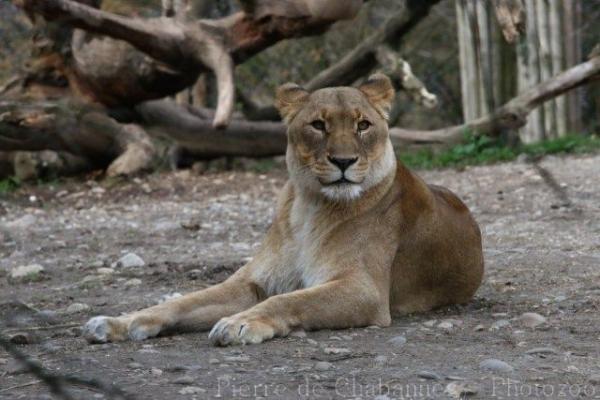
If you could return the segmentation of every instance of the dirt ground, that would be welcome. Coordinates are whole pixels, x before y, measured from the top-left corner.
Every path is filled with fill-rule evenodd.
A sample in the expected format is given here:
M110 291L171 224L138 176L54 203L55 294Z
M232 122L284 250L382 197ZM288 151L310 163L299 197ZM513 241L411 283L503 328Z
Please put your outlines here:
M540 164L554 176L571 205L547 184L533 164L524 161L456 170L422 171L426 181L450 187L468 204L482 227L486 260L485 281L471 304L395 319L391 327L299 333L255 346L218 348L208 345L207 332L159 338L143 342L89 345L80 335L79 325L94 315L114 315L155 304L165 295L188 292L221 281L250 258L271 220L277 192L285 180L285 171L279 168L264 174L239 171L194 175L188 171L152 175L127 182L103 181L74 182L27 187L0 199L0 296L1 330L30 344L18 346L51 371L101 379L119 386L138 399L266 398L271 399L361 399L450 398L473 391L472 398L600 399L600 154L562 158L546 157ZM51 399L45 387L0 349L0 399ZM39 263L46 271L20 280L10 278L14 267ZM143 267L110 267L126 253L135 253L146 262ZM102 394L74 385L71 392L80 399L105 399ZM536 313L546 318L538 327L528 327L522 313Z

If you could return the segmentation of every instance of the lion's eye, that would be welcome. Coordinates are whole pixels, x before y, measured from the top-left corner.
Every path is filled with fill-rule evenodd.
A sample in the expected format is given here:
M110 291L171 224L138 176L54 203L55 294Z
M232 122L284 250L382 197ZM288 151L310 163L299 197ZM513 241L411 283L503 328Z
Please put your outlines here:
M363 120L359 122L357 126L359 131L366 131L371 125L371 123L370 122L366 120Z
M311 126L315 129L321 131L325 131L326 127L324 121L320 120L316 120L312 122L311 121Z

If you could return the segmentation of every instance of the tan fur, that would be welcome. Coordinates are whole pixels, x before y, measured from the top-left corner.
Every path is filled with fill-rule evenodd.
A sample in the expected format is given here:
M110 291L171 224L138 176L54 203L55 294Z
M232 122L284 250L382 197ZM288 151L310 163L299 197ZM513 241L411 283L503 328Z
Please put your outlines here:
M465 205L447 189L427 185L418 177L396 161L390 141L385 116L393 99L393 88L385 76L375 75L360 88L330 88L308 93L295 85L285 85L278 92L277 103L288 126L289 141L287 159L290 179L281 192L274 222L254 259L221 284L147 309L117 318L97 317L89 321L84 330L89 341L108 341L146 338L168 331L212 329L209 339L219 345L258 343L276 336L284 336L294 329L346 328L373 325L386 326L390 324L392 313L413 313L451 304L467 302L479 287L483 272L481 236L477 225ZM350 159L354 162L345 171L331 160ZM366 130L359 130L360 122L367 120L370 124Z

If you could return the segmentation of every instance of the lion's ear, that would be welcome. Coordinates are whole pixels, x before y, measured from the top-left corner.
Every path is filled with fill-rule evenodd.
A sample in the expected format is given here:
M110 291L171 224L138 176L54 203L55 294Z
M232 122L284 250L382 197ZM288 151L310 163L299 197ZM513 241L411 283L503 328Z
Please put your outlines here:
M387 119L395 96L395 91L390 79L385 75L379 73L373 75L359 87L359 90L365 94L369 102L383 115L385 119Z
M309 93L298 85L293 83L287 83L277 88L275 105L279 111L279 112L285 123L289 123L307 101L309 97Z

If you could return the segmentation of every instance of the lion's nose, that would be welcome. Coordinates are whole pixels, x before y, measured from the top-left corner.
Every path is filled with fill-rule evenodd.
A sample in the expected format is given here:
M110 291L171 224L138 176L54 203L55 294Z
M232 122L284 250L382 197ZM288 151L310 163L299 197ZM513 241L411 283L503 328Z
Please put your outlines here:
M343 172L349 167L353 164L357 162L358 158L344 158L328 157L328 159L331 163L335 165Z

